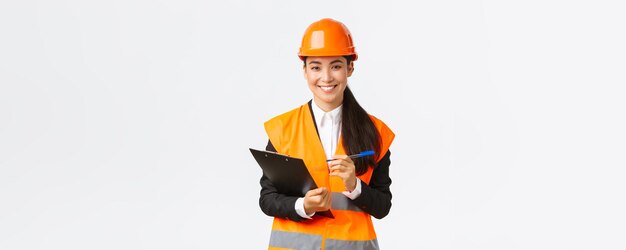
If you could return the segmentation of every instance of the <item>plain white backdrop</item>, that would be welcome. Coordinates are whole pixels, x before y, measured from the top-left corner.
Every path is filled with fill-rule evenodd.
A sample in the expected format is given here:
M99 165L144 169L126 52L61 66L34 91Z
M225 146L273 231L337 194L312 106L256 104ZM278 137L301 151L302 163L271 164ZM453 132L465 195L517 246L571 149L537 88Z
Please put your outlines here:
M263 148L267 141L262 123L311 99L296 53L306 25L327 16L341 21L351 29L359 56L350 85L361 104L395 130L391 168L393 205L390 215L374 222L382 249L626 249L626 217L626 89L626 9L622 1L460 1L254 1L75 1L0 1L0 249L265 249L272 222L258 207L260 171L247 148Z

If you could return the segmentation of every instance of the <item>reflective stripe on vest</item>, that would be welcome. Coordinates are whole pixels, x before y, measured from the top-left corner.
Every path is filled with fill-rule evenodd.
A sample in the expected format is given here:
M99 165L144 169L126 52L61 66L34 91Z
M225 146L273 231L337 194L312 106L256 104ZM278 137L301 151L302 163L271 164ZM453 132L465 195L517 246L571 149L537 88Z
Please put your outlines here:
M361 241L339 240L327 239L325 242L325 249L348 249L371 250L378 250L379 248L378 244L377 239Z
M293 249L311 249L320 250L322 242L322 237L319 235L302 233L282 231L277 231L273 230L271 234L269 246L271 247L275 247Z
M348 210L352 211L363 212L360 208L355 205L354 204L351 200L342 193L336 192L332 192L332 202L331 209L336 210Z
M283 218L274 218L270 243L270 247L305 249L378 249L377 238L370 215L363 211L341 192L345 190L345 186L340 177L330 176L323 147L316 132L316 127L308 103L300 107L278 116L265 123L265 129L272 144L279 153L302 159L318 187L325 187L332 192L332 198L331 211L335 218L322 217L317 215L312 219L305 220L298 222ZM394 138L393 132L381 121L372 116L369 116L380 134L381 148L377 153L375 161L380 161L389 148ZM364 184L368 185L374 169L370 166L364 174L357 176ZM335 154L342 155L346 154L340 137Z
M318 235L283 231L272 231L269 244L271 248L276 248L306 250L310 249L319 250L321 247L322 241L322 237ZM375 250L379 250L377 239L359 241L326 239L325 244L325 249L344 249Z

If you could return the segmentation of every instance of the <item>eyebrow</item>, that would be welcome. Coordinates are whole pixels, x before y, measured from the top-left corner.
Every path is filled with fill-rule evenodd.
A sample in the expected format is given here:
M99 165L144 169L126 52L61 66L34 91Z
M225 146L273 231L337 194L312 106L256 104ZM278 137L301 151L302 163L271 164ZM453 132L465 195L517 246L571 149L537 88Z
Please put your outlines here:
M343 63L340 59L338 59L333 61L329 64L333 64L338 62ZM313 61L309 62L309 64L321 64L321 62L317 61Z

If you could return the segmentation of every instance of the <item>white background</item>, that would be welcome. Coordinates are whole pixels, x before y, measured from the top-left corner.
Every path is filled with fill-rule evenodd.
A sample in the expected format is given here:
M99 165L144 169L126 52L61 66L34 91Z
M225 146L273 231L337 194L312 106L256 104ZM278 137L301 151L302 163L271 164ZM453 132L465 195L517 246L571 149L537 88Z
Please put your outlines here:
M393 208L386 218L374 221L382 249L626 249L626 207L626 111L626 9L622 1L460 1L323 1L65 1L1 0L0 5L0 249L264 249L267 245L272 221L258 207L260 169L251 156L247 147L263 148L267 141L262 122L307 102L312 97L301 74L301 64L296 55L303 32L310 23L324 17L339 19L351 29L360 56L349 82L358 100L368 111L385 121L398 135L392 147Z

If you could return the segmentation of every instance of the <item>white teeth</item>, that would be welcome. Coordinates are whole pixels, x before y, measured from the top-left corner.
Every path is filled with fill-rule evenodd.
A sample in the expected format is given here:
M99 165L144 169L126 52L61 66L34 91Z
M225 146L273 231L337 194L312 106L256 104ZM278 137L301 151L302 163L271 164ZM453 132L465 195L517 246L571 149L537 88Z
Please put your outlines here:
M329 91L333 89L334 89L335 86L320 86L320 88L324 91Z

